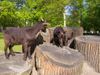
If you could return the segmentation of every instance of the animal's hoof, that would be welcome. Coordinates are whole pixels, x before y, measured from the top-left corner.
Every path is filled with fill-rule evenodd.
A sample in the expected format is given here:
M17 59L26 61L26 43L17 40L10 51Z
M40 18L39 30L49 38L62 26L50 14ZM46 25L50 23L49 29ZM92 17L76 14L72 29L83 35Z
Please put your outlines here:
M7 56L6 59L9 59Z
M23 59L25 62L27 58L23 57Z
M30 57L27 58L32 59L31 55Z
M15 53L11 53L12 56L15 56Z
M9 58L8 54L6 57L5 55L6 59L10 59Z

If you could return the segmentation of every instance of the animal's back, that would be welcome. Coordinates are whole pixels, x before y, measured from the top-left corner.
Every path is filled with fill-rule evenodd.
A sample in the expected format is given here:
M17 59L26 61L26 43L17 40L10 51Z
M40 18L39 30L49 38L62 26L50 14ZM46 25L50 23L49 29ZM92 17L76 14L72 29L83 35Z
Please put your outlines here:
M23 41L25 37L25 31L21 28L9 28L5 30L4 31L4 39L7 39L8 37L8 41L9 41L15 44L21 44Z

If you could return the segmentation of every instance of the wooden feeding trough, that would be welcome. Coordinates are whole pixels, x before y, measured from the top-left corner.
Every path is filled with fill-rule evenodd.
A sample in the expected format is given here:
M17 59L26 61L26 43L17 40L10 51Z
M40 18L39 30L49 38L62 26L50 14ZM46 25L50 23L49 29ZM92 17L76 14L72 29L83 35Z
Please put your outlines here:
M98 72L100 72L100 37L98 36L79 36L81 37L77 37L75 38L76 42L76 49L80 51L78 52L81 52L85 57L85 58L92 67Z
M65 48L61 48L48 44L45 44L38 46L35 51L35 59L33 58L35 62L35 65L37 69L38 74L41 75L80 75L82 71L83 61L83 56L78 52L69 48L63 49Z

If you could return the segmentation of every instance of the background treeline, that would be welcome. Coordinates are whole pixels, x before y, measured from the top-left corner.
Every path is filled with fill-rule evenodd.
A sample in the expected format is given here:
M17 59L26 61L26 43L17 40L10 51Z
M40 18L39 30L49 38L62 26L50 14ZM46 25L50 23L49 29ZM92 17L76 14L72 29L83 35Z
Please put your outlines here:
M99 30L100 32L100 0L0 0L0 27L4 27L3 28L11 26L21 27L26 26L31 26L42 18L48 21L51 25L52 26L62 25L63 27L63 14L65 10L66 8L67 10L66 6L70 7L69 11L70 15L66 15L66 26L83 26L85 30Z

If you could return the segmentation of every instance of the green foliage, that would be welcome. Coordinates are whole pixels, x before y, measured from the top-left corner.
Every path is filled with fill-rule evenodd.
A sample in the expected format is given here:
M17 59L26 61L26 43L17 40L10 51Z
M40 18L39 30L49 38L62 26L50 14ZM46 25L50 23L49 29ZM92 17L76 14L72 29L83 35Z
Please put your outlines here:
M69 5L74 7L75 8L71 11L72 15L68 16L67 17L67 25L70 26L83 26L85 30L89 30L87 31L92 30L99 30L100 32L100 0L71 0L69 3Z
M86 9L85 7L85 14L86 14L83 18L83 27L87 30L92 30L90 29L95 30L99 30L100 32L100 3L99 5L100 1L99 0L86 0L87 5L86 3L87 7ZM97 2L99 1L99 3Z
M63 16L64 8L68 2L70 0L4 0L0 2L0 20L3 20L0 22L0 26L6 27L9 26L24 26L28 25L29 26L40 20L42 17L45 21L46 20L51 23L52 26L54 26L58 24L63 24ZM26 23L27 21L27 25Z
M46 19L50 24L51 22L51 26L63 25L63 16L64 8L67 4L68 5L73 7L71 11L71 15L70 16L66 16L67 20L67 26L83 26L85 30L92 30L90 29L96 30L100 30L100 0L1 0L0 3L0 27L3 26L1 27L16 26L30 26L41 19L42 17L45 21Z
M69 4L67 4L71 7L70 11L71 15L67 15L67 26L75 26L79 27L81 24L81 17L82 13L81 13L83 6L82 7L83 0L70 0Z
M34 0L36 1L31 0L27 0L26 5L26 7L31 8L28 10L32 10L33 17L31 18L35 21L36 19L36 21L41 19L42 18L50 22L52 26L54 26L58 24L63 24L63 17L64 7L66 6L67 2L67 0Z
M9 26L16 26L17 20L15 13L16 8L15 7L15 3L13 2L14 3L7 1L3 1L1 2L0 3L0 25L4 26L2 27Z

